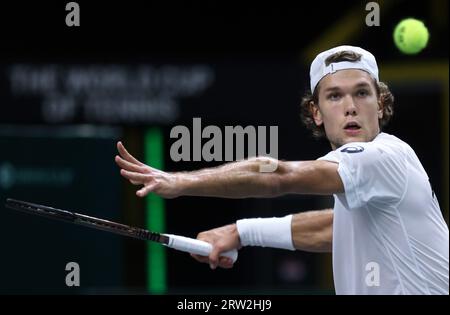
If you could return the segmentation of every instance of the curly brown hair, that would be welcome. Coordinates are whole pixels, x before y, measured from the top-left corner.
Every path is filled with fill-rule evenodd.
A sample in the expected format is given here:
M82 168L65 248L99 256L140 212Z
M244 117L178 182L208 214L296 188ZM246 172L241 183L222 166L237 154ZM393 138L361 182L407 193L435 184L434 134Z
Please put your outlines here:
M319 104L318 99L320 84L315 88L314 93L308 90L302 98L300 108L300 113L301 119L306 128L312 131L313 136L316 138L326 137L324 125L319 126L316 125L313 117L313 111L312 107ZM394 97L386 84L382 82L377 82L374 78L374 83L377 95L382 105L383 111L383 115L379 122L381 131L388 123L391 119L394 113ZM326 61L327 65L334 62L349 61L358 61L362 56L350 51L342 51L328 57Z

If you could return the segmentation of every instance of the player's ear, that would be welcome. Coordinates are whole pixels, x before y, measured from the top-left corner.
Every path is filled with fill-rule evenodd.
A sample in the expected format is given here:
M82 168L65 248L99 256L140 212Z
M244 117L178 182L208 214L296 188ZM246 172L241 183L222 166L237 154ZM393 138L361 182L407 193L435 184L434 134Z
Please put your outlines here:
M380 98L378 101L378 108L377 115L378 113L378 118L381 119L383 118L383 112L384 106L382 101L381 100Z
M310 111L313 117L314 121L317 126L321 126L323 124L322 115L319 108L318 104L317 104L312 101L309 103L310 109Z

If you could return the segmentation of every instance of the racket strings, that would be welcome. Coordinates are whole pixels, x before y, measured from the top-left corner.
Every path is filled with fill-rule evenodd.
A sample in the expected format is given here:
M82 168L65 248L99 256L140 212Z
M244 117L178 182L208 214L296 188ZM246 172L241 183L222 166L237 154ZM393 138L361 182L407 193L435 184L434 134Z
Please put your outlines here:
M159 233L110 221L89 216L77 213L45 206L12 199L7 199L6 206L12 209L19 210L28 213L35 214L49 218L58 219L65 221L106 231L113 232L123 235L140 239L158 242L166 244L168 243L168 238Z
M108 230L114 230L122 232L126 235L133 235L138 238L153 241L160 242L160 234L156 232L152 232L142 229L131 227L124 225L116 223L110 222L105 221L107 220L94 220L90 218L86 218L81 216L77 216L76 223L86 225L84 224L93 225Z
M50 207L40 206L29 203L12 200L8 198L6 205L7 207L18 210L39 214L43 216L50 217L57 217L61 219L72 220L76 217L71 213L66 211L60 210L56 210Z

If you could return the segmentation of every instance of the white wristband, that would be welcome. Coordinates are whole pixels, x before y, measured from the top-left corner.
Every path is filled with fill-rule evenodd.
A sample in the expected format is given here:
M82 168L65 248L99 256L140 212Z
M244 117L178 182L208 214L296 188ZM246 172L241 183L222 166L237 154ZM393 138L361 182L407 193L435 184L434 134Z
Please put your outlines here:
M292 215L279 218L258 218L237 220L236 224L242 246L256 246L278 248L291 250L295 250L292 239L291 227Z

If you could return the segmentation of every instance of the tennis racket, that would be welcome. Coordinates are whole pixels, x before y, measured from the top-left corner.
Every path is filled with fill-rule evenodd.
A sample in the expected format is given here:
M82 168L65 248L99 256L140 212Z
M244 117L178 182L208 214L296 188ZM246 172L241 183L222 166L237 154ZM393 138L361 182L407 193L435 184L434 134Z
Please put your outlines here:
M106 220L69 211L18 200L8 198L5 205L8 208L34 215L42 216L48 218L76 224L121 235L130 237L141 240L157 242L167 247L181 251L204 256L208 256L212 249L212 244L203 241L177 235L159 233ZM236 249L220 254L229 258L234 262L237 260L238 254Z

